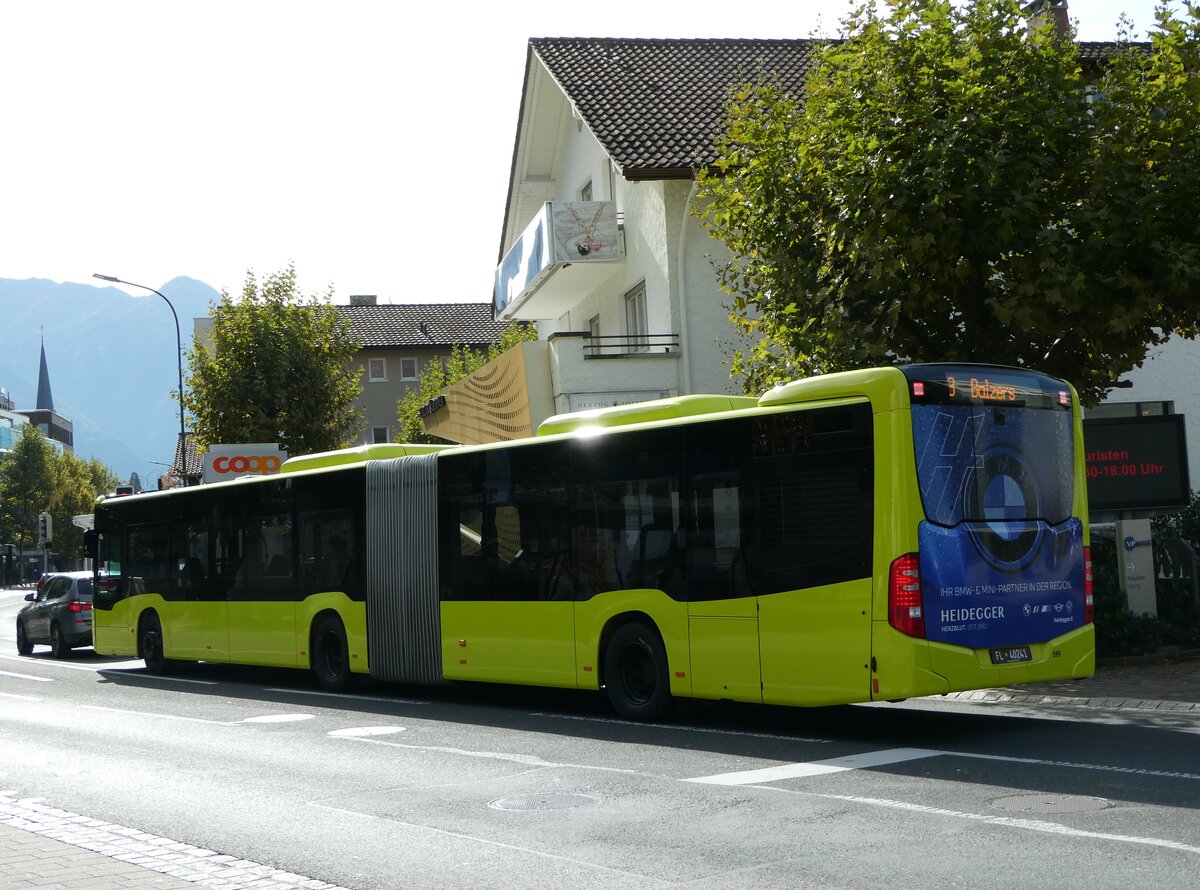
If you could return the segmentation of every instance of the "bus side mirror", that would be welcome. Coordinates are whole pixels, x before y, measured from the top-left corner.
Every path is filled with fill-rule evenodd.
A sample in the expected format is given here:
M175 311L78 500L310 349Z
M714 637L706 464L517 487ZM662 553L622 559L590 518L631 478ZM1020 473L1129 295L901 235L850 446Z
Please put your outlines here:
M98 532L92 528L84 531L83 540L83 557L95 560L98 555Z

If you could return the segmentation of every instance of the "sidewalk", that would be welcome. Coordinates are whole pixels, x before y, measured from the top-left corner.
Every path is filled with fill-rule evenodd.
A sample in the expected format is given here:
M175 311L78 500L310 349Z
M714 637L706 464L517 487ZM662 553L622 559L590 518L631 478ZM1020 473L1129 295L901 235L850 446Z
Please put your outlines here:
M1092 677L1080 680L1041 683L953 694L950 698L969 701L1008 702L1037 705L1066 705L1105 709L1122 709L1191 712L1200 717L1200 652L1192 651L1164 657L1116 660L1101 663Z

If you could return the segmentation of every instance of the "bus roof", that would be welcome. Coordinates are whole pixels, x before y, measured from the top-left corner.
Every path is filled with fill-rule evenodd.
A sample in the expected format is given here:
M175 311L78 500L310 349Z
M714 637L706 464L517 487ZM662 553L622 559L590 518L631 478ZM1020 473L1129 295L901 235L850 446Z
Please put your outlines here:
M444 445L401 443L380 443L293 457L286 460L280 469L281 474L343 465L364 463L371 460L381 460L407 456L420 455L462 447L457 445Z
M556 415L549 418L540 425L537 431L537 437L573 432L583 429L599 429L718 413L758 406L757 398L739 396L695 394Z

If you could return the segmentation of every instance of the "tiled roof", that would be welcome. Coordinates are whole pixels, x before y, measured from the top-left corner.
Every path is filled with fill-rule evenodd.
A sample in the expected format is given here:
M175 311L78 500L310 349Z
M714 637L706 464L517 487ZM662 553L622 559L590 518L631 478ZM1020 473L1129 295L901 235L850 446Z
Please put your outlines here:
M814 50L823 43L815 40L719 39L535 38L530 40L530 50L542 62L625 177L630 180L687 177L696 169L715 160L714 137L721 128L730 87L767 76L798 97L803 97L806 78L813 65ZM1080 43L1081 62L1093 65L1113 55L1117 43Z
M396 347L447 347L456 343L479 345L496 341L508 323L494 320L492 303L473 302L469 303L435 303L338 306L338 313L350 320L352 332L369 349Z

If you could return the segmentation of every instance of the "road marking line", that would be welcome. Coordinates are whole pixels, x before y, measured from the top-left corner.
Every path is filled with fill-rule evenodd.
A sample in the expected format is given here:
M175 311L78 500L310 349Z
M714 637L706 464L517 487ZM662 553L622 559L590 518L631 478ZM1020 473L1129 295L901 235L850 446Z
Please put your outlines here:
M210 725L227 726L239 726L244 721L218 721L185 716L153 712L148 712L92 705L81 705L80 708L118 714L129 714L148 717L152 717L189 722L197 722Z
M1200 780L1200 774L1181 772L1074 762L1047 760L1012 756L946 751L940 753L950 756L957 756L966 758L1054 767L1062 767L1128 774L1151 777L1175 778L1193 780Z
M158 675L143 673L137 673L121 670L116 670L100 669L99 674L111 673L115 675L132 679L136 679L171 682L198 685L219 685L218 681L190 679L165 675Z
M262 691L269 692L314 696L367 701L385 703L420 705L430 704L429 700L414 700L329 692L314 690L277 688L266 688Z
M0 671L0 676L4 676L41 682L53 682L52 678L45 678L37 676L5 671Z
M62 661L36 657L0 655L0 659L19 661L27 664L80 671L101 672L107 670L126 668L142 667L142 660L135 660L116 662L107 662L95 665L83 664L74 664Z
M862 753L819 761L786 764L758 769L699 777L686 780L694 783L737 786L755 784L827 774L850 770L865 769L942 755L947 752L917 748L898 748Z
M819 798L867 805L937 816L942 816L1020 829L1084 839L1112 841L1163 848L1200 856L1200 847L1168 839L1098 832L1074 828L1056 823L1039 820L965 812L888 799L880 799L857 796L806 792L792 792Z
M705 734L792 741L819 744L832 744L832 739L814 738L790 735L731 730L675 724L647 724L613 718L590 717L542 712L532 712L528 716L542 718L644 727L651 729L679 731Z
M34 696L23 695L12 693L8 693L0 692L0 697L35 702L43 700Z

